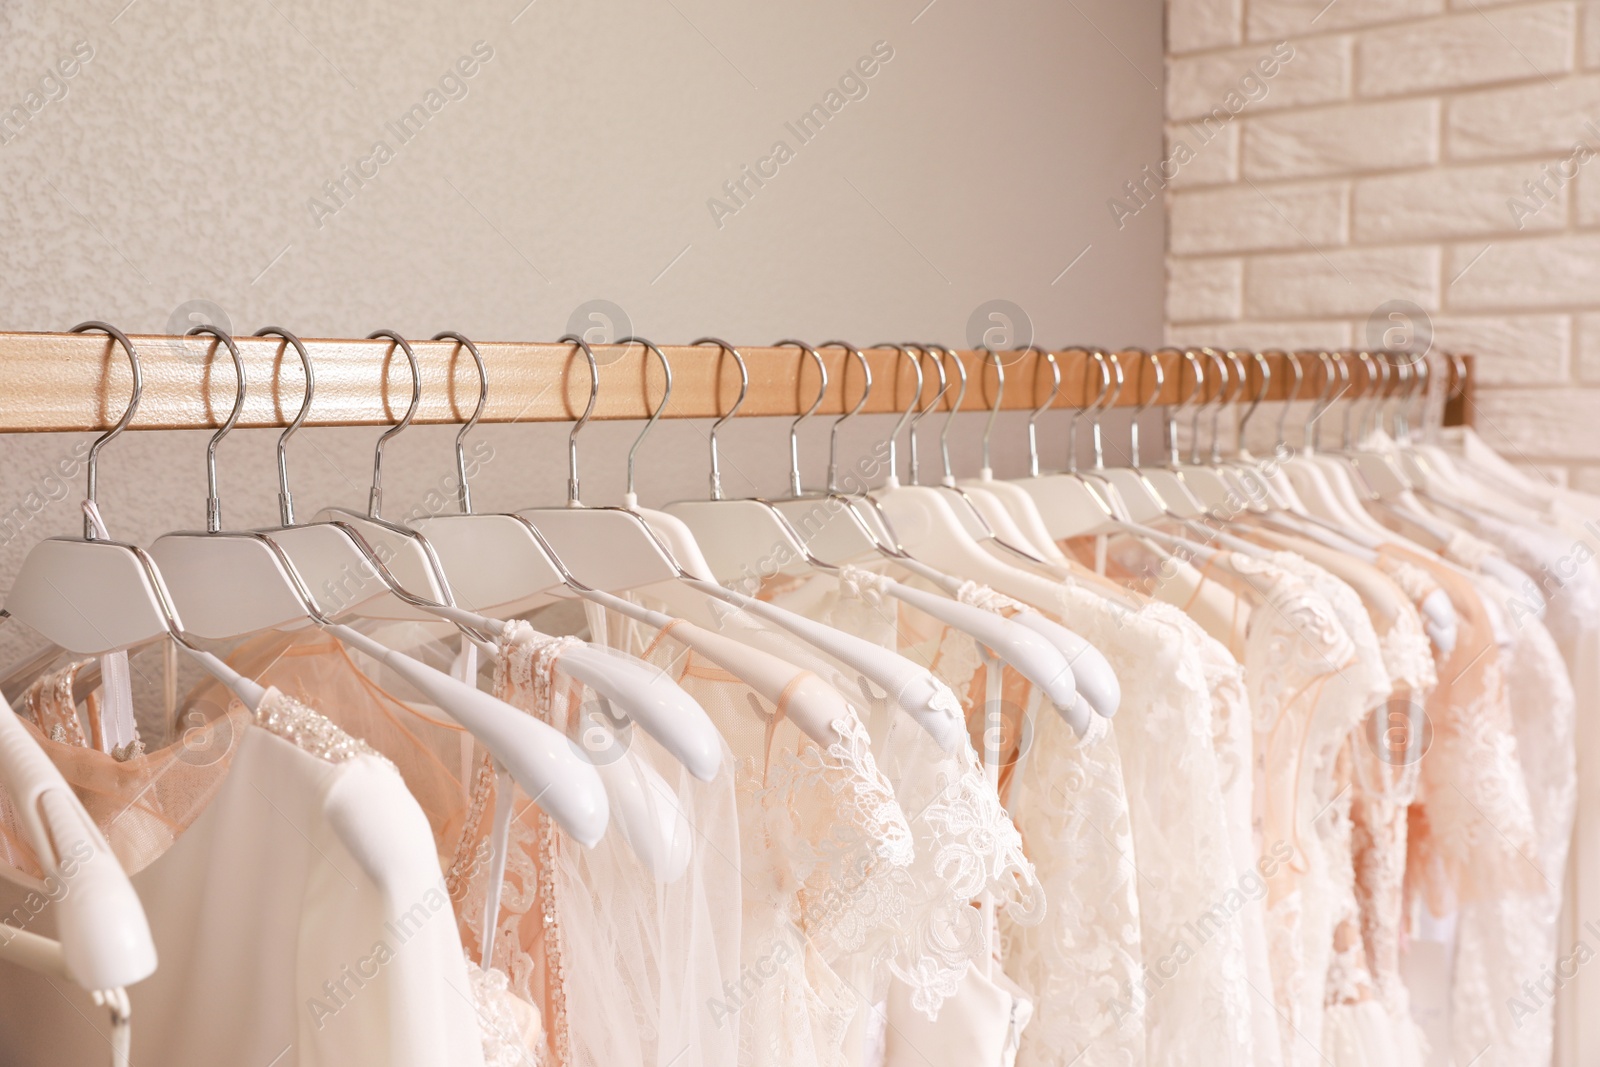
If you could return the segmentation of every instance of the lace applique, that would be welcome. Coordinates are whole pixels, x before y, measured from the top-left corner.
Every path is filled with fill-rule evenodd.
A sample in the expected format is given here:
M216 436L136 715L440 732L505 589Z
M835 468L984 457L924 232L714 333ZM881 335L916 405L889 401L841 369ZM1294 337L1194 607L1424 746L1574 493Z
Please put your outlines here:
M961 584L956 591L955 597L959 602L991 611L1008 615L1028 610L1027 606L1016 600L980 583L968 581Z
M73 696L73 687L79 672L94 660L83 660L35 679L25 691L23 704L26 713L47 737L58 743L87 747L89 743L83 731Z
M572 1063L572 1044L567 1019L564 935L555 874L562 842L558 827L537 805L531 805L511 822L504 847L505 873L500 885L492 967L507 974L510 992L530 1004L543 1004L546 1054L556 1065ZM502 636L495 671L495 693L500 699L559 728L559 702L552 678L555 659L578 639L545 637L521 621L508 624ZM487 838L470 840L465 832L451 874L464 867L466 889L460 909L464 945L480 950L484 940L483 920L489 893L490 864L476 861L478 850L486 844L491 855L496 844ZM469 811L477 811L479 829L496 785L493 773L482 767L476 772Z
M884 955L889 970L910 988L912 1008L935 1020L943 1001L956 993L971 964L980 963L989 951L980 911L971 906L986 891L1014 924L1037 925L1045 915L1045 897L1033 865L1024 853L1020 835L987 779L971 745L962 737L954 754L936 756L931 784L917 770L929 762L929 743L914 733L917 744L905 756L896 791L903 804L915 812L911 822L918 858L912 871L916 892Z
M1380 569L1395 582L1413 603L1419 605L1434 591L1439 589L1438 583L1422 568L1386 554L1380 554L1377 561Z
M1103 1062L1253 1065L1252 1006L1241 928L1235 911L1225 910L1220 926L1214 909L1239 891L1239 872L1216 860L1232 853L1213 739L1213 710L1202 666L1188 639L1187 617L1170 605L1153 601L1132 612L1069 582L1060 588L1061 620L1105 654L1122 686L1123 712L1112 720L1127 797L1126 823L1137 857L1100 839L1098 861L1112 868L1101 875L1115 882L1127 877L1136 893L1142 972L1093 1008L1078 1000L1068 1001L1078 1023L1118 1032L1133 1017L1160 1021L1148 1031L1142 1057ZM1057 890L1041 868L1047 893L1062 903L1051 916L1076 910L1086 898ZM1055 1033L1078 1048L1091 1042L1095 1028ZM1040 1010L1024 1039L1024 1051L1032 1044L1034 1029L1051 1012L1040 999ZM1033 1052L1035 1064L1055 1062L1063 1045ZM1033 849L1036 865L1050 862L1046 849ZM1089 829L1117 841L1105 824ZM1089 917L1094 924L1122 914ZM1073 853L1070 862L1085 863L1082 853Z
M1479 570L1486 559L1501 554L1495 547L1482 539L1459 529L1453 529L1450 538L1441 553L1444 557L1470 570Z
M768 767L763 785L752 790L752 799L763 808L785 807L795 811L796 800L805 793L825 788L833 801L827 825L813 828L813 833L792 834L786 844L799 883L800 919L826 959L862 948L875 928L888 926L904 914L907 883L903 873L914 857L913 836L891 787L875 763L866 729L856 717L836 719L831 725L839 738L824 749L812 742L777 752Z
M469 959L466 964L472 1002L482 1035L482 1047L485 1067L539 1067L544 1061L540 1042L541 1022L537 1008L512 993L506 973L492 969L485 972Z
M1394 688L1418 692L1432 689L1437 683L1437 674L1432 655L1432 646L1413 610L1397 616L1397 623L1379 637L1379 646L1385 668L1393 682ZM1402 624L1399 619L1408 620Z
M863 601L873 606L881 606L889 596L889 590L892 580L880 574L858 567L848 565L841 568L838 576L842 594L846 596Z
M348 734L319 713L273 687L269 687L251 718L255 724L324 761L337 764L362 756L370 756L393 768L393 764L363 741Z

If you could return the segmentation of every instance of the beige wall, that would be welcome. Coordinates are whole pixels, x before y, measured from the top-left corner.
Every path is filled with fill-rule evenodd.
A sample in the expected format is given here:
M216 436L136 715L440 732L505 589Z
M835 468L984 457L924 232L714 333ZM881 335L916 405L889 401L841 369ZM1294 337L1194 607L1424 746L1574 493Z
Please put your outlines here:
M1591 491L1600 486L1600 162L1600 5L1565 2L1494 3L1464 0L1169 0L1166 101L1169 151L1182 141L1197 152L1169 186L1168 340L1282 347L1373 345L1385 330L1431 329L1435 345L1481 355L1477 429L1508 457ZM1256 65L1280 43L1294 54L1268 77ZM1194 122L1221 107L1208 129Z
M749 344L783 337L967 341L969 320L986 300L1007 299L1025 310L1043 343L1154 344L1161 334L1161 219L1119 232L1100 207L1107 194L1161 154L1161 7L1152 1L815 3L773 6L697 0L589 4L550 0L391 5L274 0L174 5L157 0L97 0L86 5L7 3L0 18L0 329L60 330L91 316L153 333L219 312L238 333L277 323L311 336L355 336L383 326L419 336L454 328L478 339L556 339L585 302L602 299L624 308L635 332L680 343L710 333ZM203 434L129 434L106 452L102 497L112 530L136 541L204 522ZM50 473L71 457L76 438L37 436L0 442L0 510L16 532L0 536L0 589L36 537L73 531L81 471L64 484ZM560 500L563 427L486 428L497 452L476 485L484 508ZM363 503L374 430L306 430L294 448L301 506ZM704 426L666 423L640 463L641 496L656 502L705 492ZM266 524L275 514L268 432L238 433L221 455L226 520ZM448 433L423 428L397 441L387 468L391 506L403 511L449 479ZM772 423L729 430L729 490L783 488L783 434ZM595 426L585 439L585 494L594 502L616 501L628 427ZM1022 435L1011 418L997 431L997 467L1020 471ZM817 104L833 110L822 130L803 139L788 127ZM962 428L957 460L964 474L976 469L976 416ZM731 201L723 188L748 166L769 176ZM419 104L420 132L395 126ZM1061 433L1047 427L1045 443L1059 454Z

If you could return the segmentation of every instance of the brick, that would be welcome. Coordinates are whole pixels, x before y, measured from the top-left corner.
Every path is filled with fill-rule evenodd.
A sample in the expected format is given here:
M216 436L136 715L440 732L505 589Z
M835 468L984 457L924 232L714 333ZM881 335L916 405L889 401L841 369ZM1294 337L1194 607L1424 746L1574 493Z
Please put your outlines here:
M1436 163L1438 156L1439 102L1432 100L1409 100L1322 108L1291 114L1266 115L1247 120L1242 147L1242 171L1247 177L1259 179L1323 176L1345 172L1384 170Z
M1577 376L1581 381L1589 383L1600 383L1600 313L1583 313L1577 317Z
M1600 466L1582 465L1569 468L1569 478L1568 483L1571 488L1594 495L1600 495Z
M1528 195L1522 186L1545 177L1539 165L1529 162L1483 166L1438 168L1426 171L1363 179L1355 184L1352 213L1355 241L1387 242L1494 233L1559 229L1566 225L1570 190L1549 182L1553 197ZM1520 207L1513 211L1513 198Z
M1436 14L1444 11L1444 0L1335 0L1331 3L1327 0L1252 0L1247 17L1247 33L1250 40L1276 40L1305 34L1368 26Z
M1352 316L1364 318L1389 301L1406 299L1426 309L1438 307L1439 250L1432 248L1383 248L1355 250L1348 249L1285 255L1261 255L1247 261L1245 280L1245 313L1249 318L1284 319L1326 316Z
M1418 24L1364 34L1357 47L1358 92L1365 97L1464 87L1563 74L1573 70L1576 9L1571 3L1556 3L1493 12L1477 11L1433 19Z
M1352 44L1348 37L1331 37L1298 42L1284 46L1265 43L1221 53L1171 59L1168 64L1166 91L1166 116L1173 120L1199 118L1222 108L1234 114L1300 106L1348 98L1350 94Z
M1188 149L1189 160L1179 166L1170 184L1175 187L1238 182L1239 164L1240 122L1233 121L1217 130L1194 124L1169 125L1166 132L1168 157L1173 158L1180 143Z
M1166 343L1181 346L1209 345L1258 351L1308 349L1344 349L1353 344L1349 323L1334 321L1315 322L1245 322L1205 325L1169 326L1166 331Z
M1432 316L1433 342L1435 350L1471 353L1478 357L1474 373L1483 386L1557 384L1568 380L1568 355L1571 345L1571 321L1567 315L1514 315L1486 317Z
M1476 262L1471 262L1484 250L1481 242L1452 246L1447 259L1445 305L1453 309L1534 309L1544 307L1591 304L1600 288L1600 234L1578 234L1567 236L1494 241Z
M1346 190L1344 183L1318 183L1309 185L1267 186L1252 185L1173 193L1168 200L1168 247L1176 255L1259 250L1311 249L1342 245L1347 241Z
M1239 259L1184 260L1169 257L1167 264L1166 319L1170 322L1212 321L1237 319L1241 313L1243 264Z
M1600 224L1600 150L1597 155L1581 165L1575 184L1569 186L1569 191L1575 201L1574 215L1579 226L1590 226Z
M1566 155L1580 139L1600 146L1600 134L1587 127L1592 122L1600 127L1600 75L1582 75L1548 83L1542 81L1525 86L1481 91L1458 97L1449 103L1445 119L1445 147L1451 158L1472 159L1543 154Z
M1528 462L1541 459L1600 460L1600 423L1594 415L1600 400L1600 389L1536 388L1507 390L1484 390L1475 396L1475 421L1479 432L1489 444L1513 461Z
M1176 54L1237 44L1242 41L1242 0L1169 0L1167 7L1166 31L1168 54Z

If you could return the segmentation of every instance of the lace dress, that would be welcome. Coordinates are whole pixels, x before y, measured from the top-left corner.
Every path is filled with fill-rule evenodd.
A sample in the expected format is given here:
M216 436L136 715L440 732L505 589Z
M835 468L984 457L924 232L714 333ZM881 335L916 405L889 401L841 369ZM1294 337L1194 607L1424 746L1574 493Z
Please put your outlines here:
M713 1005L714 1015L738 1026L741 1067L830 1067L847 1063L846 1048L860 1005L874 992L852 965L909 909L910 869L915 853L911 828L874 756L866 727L855 713L831 723L838 740L824 747L800 731L777 706L673 636L672 627L658 631L612 612L589 609L611 646L628 650L667 671L702 705L734 750L740 832L737 848L743 891L740 977ZM734 607L706 602L719 633L782 652L789 663L809 657L796 641ZM648 589L636 598L649 602Z
M1019 835L969 740L963 736L948 754L898 706L876 699L864 707L877 757L910 821L916 856L906 897L907 913L895 922L876 958L889 977L890 1027L896 1005L904 1002L928 1019L936 1019L945 1000L955 994L971 968L986 972L997 941L990 917L998 909L1011 924L1034 925L1046 914L1045 896ZM1013 671L987 662L974 639L887 593L887 575L847 567L839 578L821 573L802 580L769 581L760 595L819 621L897 652L928 668L958 696L969 724L982 741L989 685L998 684L1001 715L1012 731L1041 714L1033 689ZM970 588L966 600L996 611L1020 610L1014 602Z
M1215 715L1204 658L1193 643L1194 625L1177 607L1153 601L1131 610L1072 580L1058 587L1057 617L1107 656L1122 686L1122 708L1113 720L1129 803L1130 827L1136 853L1142 975L1125 996L1104 1006L1093 1020L1093 1032L1111 1031L1134 1007L1144 1012L1147 1063L1254 1064L1252 996L1241 917L1259 884L1259 875L1249 863L1231 864L1232 843L1215 742Z

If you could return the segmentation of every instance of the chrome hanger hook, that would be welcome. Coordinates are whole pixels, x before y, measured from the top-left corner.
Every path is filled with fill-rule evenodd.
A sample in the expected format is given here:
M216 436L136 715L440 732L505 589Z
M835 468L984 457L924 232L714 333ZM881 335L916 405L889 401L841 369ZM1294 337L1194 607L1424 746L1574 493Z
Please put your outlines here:
M934 368L938 376L939 388L927 405L919 409L911 419L909 430L910 454L910 476L911 484L920 485L919 451L918 446L918 429L921 421L928 413L935 409L940 401L949 390L949 383L944 367L942 359L931 346L908 341L907 346L919 352L918 361L931 355L934 359Z
M1218 395L1211 413L1210 426L1211 436L1209 450L1210 462L1214 465L1220 462L1220 436L1219 431L1221 414L1234 400L1242 390L1244 384L1242 379L1235 383L1233 365L1227 360L1228 353L1212 348L1202 349L1216 365L1221 381Z
M995 423L1001 407L1005 386L1005 378L1004 367L998 353L984 346L979 349L985 357L980 369L980 384L982 366L987 366L990 358L992 357L997 379L996 391L993 404L989 410L981 445L982 472L985 477L992 476L991 451L991 438Z
M953 351L941 345L934 345L934 349L941 354L941 366L945 359L953 361L958 378L959 387L940 434L940 445L944 476L944 485L954 485L954 480L948 440L950 431L956 415L961 408L968 390L968 373L961 358Z
M488 381L484 362L476 345L460 333L453 331L442 331L432 337L432 341L451 339L469 352L477 369L480 381L479 396L473 413L457 433L455 443L455 452L458 480L458 504L462 514L472 514L473 508L471 503L464 444L465 437L477 424L482 415L488 396Z
M305 395L299 411L279 436L276 446L276 456L279 484L280 521L285 528L294 526L294 512L288 477L287 450L288 441L300 428L309 413L314 395L315 383L311 359L304 345L297 336L279 327L269 326L256 331L255 337L278 337L293 347L299 356L306 379Z
M817 350L802 341L790 339L777 342L773 347L798 347L804 355L809 355L816 363L820 378L819 390L812 404L791 423L789 434L791 459L790 470L790 495L797 498L803 494L800 467L798 441L798 426L817 411L825 398L828 385L826 364ZM798 385L798 369L795 379Z
M898 352L910 362L915 375L916 389L908 404L891 430L888 440L888 475L887 484L891 486L898 485L897 448L898 437L915 413L924 384L924 376L920 360L903 345L892 342L874 344L873 349L892 349Z
M1075 475L1078 471L1076 427L1081 416L1086 412L1095 408L1105 400L1112 388L1112 373L1110 363L1104 350L1084 348L1088 358L1085 363L1085 373L1086 379L1091 366L1098 367L1100 374L1100 388L1093 401L1081 408L1073 407L1069 418L1069 448L1067 473Z
M204 335L213 337L227 348L235 368L237 383L234 404L227 418L212 435L207 445L207 533L217 533L221 531L220 508L216 468L216 452L219 444L234 428L242 411L246 395L246 373L238 348L231 336L215 326L204 324L192 327L185 332L185 337Z
M1051 388L1047 398L1030 413L1027 424L1027 430L1029 450L1029 472L1031 477L1039 477L1039 451L1037 443L1037 419L1051 407L1059 393L1062 379L1059 361L1054 353L1042 347L1030 344L1013 349L1012 351L1032 351L1039 355L1050 367L1052 378ZM1037 364L1033 370L1036 376Z
M1227 388L1226 372L1214 348L1203 346L1198 349L1198 357L1210 363L1215 362L1218 374L1222 376L1214 396L1208 391L1200 395L1199 402L1194 408L1191 418L1190 465L1199 465L1201 452L1200 435L1200 424L1203 413L1221 400Z
M670 402L673 388L673 376L669 360L658 346L644 338L630 335L617 341L619 345L641 344L656 355L660 362L665 378L665 385L662 400L651 413L629 450L626 471L625 507L633 508L636 504L635 479L636 456L640 447ZM646 378L645 395L648 402L648 391ZM596 383L599 378L596 371Z
M569 476L567 490L567 506L572 507L580 506L580 488L576 442L579 434L592 416L597 401L599 385L598 362L589 344L580 335L568 334L559 339L558 343L577 345L583 352L590 370L591 388L585 408L569 432L568 451Z
M1257 366L1261 381L1257 390L1246 409L1239 419L1236 431L1238 450L1245 449L1247 427L1260 405L1269 393L1272 379L1271 362L1263 352L1253 351L1250 355Z
M1288 415L1293 403L1298 399L1304 379L1304 371L1298 359L1298 354L1285 352L1284 355L1287 365L1293 371L1294 379L1279 415L1273 454L1280 457L1288 453L1289 447L1287 443L1285 430Z
M1136 405L1131 413L1130 432L1130 458L1132 467L1137 468L1141 465L1140 448L1140 417L1159 397L1164 387L1164 370L1158 357L1141 349L1134 349L1141 356L1136 383ZM1151 367L1155 377L1155 387L1148 399L1143 399L1143 379L1146 365Z
M1307 423L1309 450L1313 452L1320 450L1321 442L1322 417L1343 392L1348 379L1348 368L1329 351L1317 351L1317 357L1322 367L1324 383Z
M838 493L838 474L837 449L839 428L848 419L855 417L866 405L873 387L870 364L863 352L846 342L832 339L819 346L819 350L834 347L841 348L859 362L864 378L863 392L855 406L834 420L830 432L828 468L826 489L829 494ZM840 368L841 401L847 384L847 367Z
M1406 404L1402 407L1402 415L1404 431L1404 442L1410 444L1415 440L1416 430L1413 426L1411 410L1413 394L1420 399L1416 415L1416 427L1422 427L1425 423L1433 382L1433 370L1427 354L1425 352L1418 360L1416 366L1417 386L1407 398Z
M387 339L399 347L405 354L412 375L412 393L410 402L403 417L380 436L375 446L372 485L369 499L368 518L381 519L382 488L381 475L383 452L387 441L409 427L420 403L421 389L420 369L411 344L397 333L387 330L378 330L368 335L368 339ZM390 351L385 356L385 366L394 349L392 345Z
M1104 470L1104 456L1102 422L1104 415L1116 404L1125 383L1124 373L1118 354L1101 349L1097 349L1101 356L1109 362L1109 366L1114 375L1112 388L1102 404L1097 404L1091 411L1091 439L1095 470Z
M722 353L727 353L733 357L739 370L740 388L738 396L732 407L713 422L709 432L710 452L710 500L723 500L720 470L718 444L718 433L724 423L734 417L745 401L749 386L748 369L741 353L725 341L712 337L704 337L692 342L692 346L717 345Z
M1237 383L1224 406L1236 408L1248 387L1248 368L1236 350L1228 349L1222 352L1223 357L1229 362ZM1211 462L1213 466L1220 465L1222 458L1222 454L1216 421L1214 418Z
M1198 402L1205 385L1204 366L1194 349L1177 350L1182 360L1177 369L1178 373L1177 383L1179 396L1178 403L1167 407L1166 434L1169 453L1169 468L1175 470L1180 466L1182 458L1177 436L1178 417L1185 411ZM1186 398L1182 392L1182 376L1183 364L1189 364L1194 380L1194 389Z
M70 328L73 333L102 332L122 347L128 356L132 377L132 390L128 404L117 423L93 442L86 458L87 477L86 490L86 502L97 511L97 463L100 450L125 430L134 418L142 395L142 370L136 349L126 334L116 327L99 320L88 320ZM97 540L98 535L93 517L86 515L84 522L84 540Z

